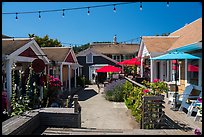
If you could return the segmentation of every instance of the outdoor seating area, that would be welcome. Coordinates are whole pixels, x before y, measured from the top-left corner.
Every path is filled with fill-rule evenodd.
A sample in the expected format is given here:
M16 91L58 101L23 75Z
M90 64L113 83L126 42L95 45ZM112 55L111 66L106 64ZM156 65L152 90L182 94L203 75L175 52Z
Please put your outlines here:
M192 85L188 85L185 89L183 93L181 94L176 94L175 91L169 91L168 93L166 105L167 103L172 108L176 107L178 111L182 111L186 113L186 117L191 117L191 116L195 117L194 121L199 121L202 116L202 91L200 91L198 95L192 95L193 90L193 86ZM194 115L191 114L195 113L194 114ZM176 106L175 104L176 102Z

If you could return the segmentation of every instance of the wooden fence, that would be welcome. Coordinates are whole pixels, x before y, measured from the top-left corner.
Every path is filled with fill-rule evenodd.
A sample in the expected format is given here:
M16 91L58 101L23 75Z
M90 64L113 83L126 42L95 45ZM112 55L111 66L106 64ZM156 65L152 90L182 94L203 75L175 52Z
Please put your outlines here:
M143 100L142 111L142 116L141 123L142 129L157 129L161 128L162 125L164 125L164 117L165 113L162 109L165 107L161 104L166 103L162 100L164 100L164 95L160 95L156 96L143 96L142 102Z
M143 96L141 102L142 100L142 105L140 109L142 110L141 116L140 127L142 129L159 129L163 124L164 126L164 120L165 112L161 109L166 108L161 104L164 104L164 95L160 95L156 96ZM130 79L126 77L124 78L133 84L133 86L138 87L147 88L147 87Z

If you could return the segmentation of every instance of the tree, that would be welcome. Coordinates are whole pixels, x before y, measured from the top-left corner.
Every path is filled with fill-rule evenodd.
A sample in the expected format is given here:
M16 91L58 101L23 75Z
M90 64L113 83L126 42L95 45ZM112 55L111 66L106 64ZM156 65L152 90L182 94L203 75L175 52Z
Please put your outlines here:
M57 39L52 39L48 37L50 36L46 35L42 38L38 36L36 36L33 34L28 34L30 38L34 37L35 41L37 42L40 47L62 47L61 41L60 43Z
M167 36L171 33L168 32L166 33L162 33L161 35L157 34L154 35L156 36Z
M89 43L79 46L74 46L73 49L76 55L78 52L79 52L84 50L90 47L90 44Z

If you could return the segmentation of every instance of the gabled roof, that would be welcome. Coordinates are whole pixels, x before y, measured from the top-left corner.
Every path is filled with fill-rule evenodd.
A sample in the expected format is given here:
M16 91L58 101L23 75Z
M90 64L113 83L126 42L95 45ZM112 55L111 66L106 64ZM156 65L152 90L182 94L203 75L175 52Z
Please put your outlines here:
M107 59L111 61L111 62L118 63L117 61L112 59L113 58L110 58L107 56L97 51L95 51L95 49L89 47L89 48L86 49L80 52L76 55L76 57L83 56L85 56L91 52L92 54L93 52L93 56L100 56Z
M66 58L68 53L70 52L71 48L72 47L41 47L42 51L46 54L49 60L60 62L64 62L65 58Z
M109 54L133 54L137 52L138 52L139 48L139 44L114 44L106 43L104 44L95 44L91 45L91 48L98 52L106 55Z
M143 42L149 52L166 52L173 44L179 37L169 36L143 36L142 39Z
M202 41L202 18L200 18L187 25L185 25L185 26L170 34L169 36L179 36L179 39L168 49L170 50L187 45L201 41Z
M9 55L15 51L31 41L33 40L31 39L14 39L16 40L5 38L7 39L2 39L2 54L5 55Z

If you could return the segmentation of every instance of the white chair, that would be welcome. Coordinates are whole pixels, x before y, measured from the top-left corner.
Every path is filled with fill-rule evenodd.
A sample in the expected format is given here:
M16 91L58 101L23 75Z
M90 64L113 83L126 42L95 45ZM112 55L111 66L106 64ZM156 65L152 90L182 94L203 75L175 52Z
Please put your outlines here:
M188 85L188 87L187 85L183 93L181 94L177 94L176 100L177 104L181 104L181 106L183 101L184 103L184 99L186 101L193 89L193 86L192 85ZM175 97L173 96L175 96L175 92L169 91L168 92L168 102L166 103L173 105L174 105L174 101ZM180 108L181 110L181 107Z
M187 107L188 111L187 116L191 116L193 111L199 113L198 110L198 108L196 108L201 106L202 108L202 104L201 101L200 103L198 99L194 101L189 105L191 106ZM199 97L202 98L202 93L201 91ZM201 114L198 114L198 118L199 116Z
M201 117L202 120L202 110L198 110L196 115L194 121L199 121ZM201 105L202 107L202 102Z
M199 95L200 96L192 96L190 95L186 97L186 98L182 100L181 107L180 105L179 111L182 111L183 109L184 108L188 110L187 116L191 116L192 112L192 111L196 111L197 113L197 109L195 109L196 107L194 106L198 105L198 101L199 103L198 98L198 97L202 97L202 90ZM195 101L190 102L192 103L187 103L187 99L195 99Z

